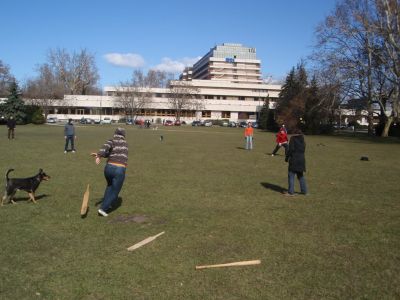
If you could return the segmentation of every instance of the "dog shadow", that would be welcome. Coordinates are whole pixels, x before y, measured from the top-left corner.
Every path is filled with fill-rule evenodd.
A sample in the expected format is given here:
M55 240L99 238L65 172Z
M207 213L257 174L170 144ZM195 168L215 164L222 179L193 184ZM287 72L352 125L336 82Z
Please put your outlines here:
M284 188L278 185L266 182L261 182L260 184L265 188L281 193L285 192L286 190L286 188Z
M13 201L18 202L27 201L31 199L28 197L15 197L14 196ZM35 200L39 200L47 197L50 195L43 194L41 195L35 196Z
M236 149L243 150L248 150L244 147L236 147Z
M118 197L118 199L114 202L113 203L111 207L108 211L108 213L109 213L116 210L117 209L121 206L123 201L122 197ZM96 207L100 205L102 203L103 199L102 197L100 200L95 203L95 205Z

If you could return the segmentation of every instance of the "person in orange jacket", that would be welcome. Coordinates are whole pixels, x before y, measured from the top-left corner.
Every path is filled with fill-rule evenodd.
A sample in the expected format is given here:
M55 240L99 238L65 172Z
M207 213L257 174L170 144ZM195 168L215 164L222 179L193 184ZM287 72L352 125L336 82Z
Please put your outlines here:
M253 146L253 135L254 131L251 122L248 122L247 127L245 129L245 138L246 142L245 147L246 150L252 150Z

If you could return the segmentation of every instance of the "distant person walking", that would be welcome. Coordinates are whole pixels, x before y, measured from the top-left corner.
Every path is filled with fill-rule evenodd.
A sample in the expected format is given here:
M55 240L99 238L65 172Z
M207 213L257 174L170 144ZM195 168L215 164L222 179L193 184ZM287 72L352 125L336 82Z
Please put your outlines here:
M289 163L288 170L288 192L283 194L289 196L294 196L294 179L296 175L300 183L300 189L302 194L307 195L307 190L306 181L303 172L307 171L306 170L305 163L305 146L304 136L300 130L296 129L290 139L289 148L286 154L285 161Z
M76 139L75 131L75 128L72 122L72 119L69 119L67 124L65 125L64 130L65 144L64 153L67 153L69 143L71 143L71 147L72 153L76 153L75 146L74 140Z
M97 165L100 164L101 158L107 158L107 162L104 171L104 175L107 182L107 186L105 190L101 207L98 211L99 215L106 217L108 216L108 212L112 205L117 199L124 182L128 158L128 145L126 141L126 133L124 128L118 127L115 131L113 138L107 141L97 153L90 154L95 157L95 161Z
M245 142L246 140L245 149L248 150L252 150L253 146L253 135L254 131L252 127L252 123L250 122L248 122L247 127L245 129Z
M15 138L15 133L16 121L13 116L10 116L8 120L7 121L7 125L6 123L8 130L8 139L10 140Z
M278 133L277 132L276 138L276 142L277 144L271 155L272 156L276 155L277 151L282 147L284 147L285 151L285 157L288 149L288 139L286 131L285 131L282 127Z

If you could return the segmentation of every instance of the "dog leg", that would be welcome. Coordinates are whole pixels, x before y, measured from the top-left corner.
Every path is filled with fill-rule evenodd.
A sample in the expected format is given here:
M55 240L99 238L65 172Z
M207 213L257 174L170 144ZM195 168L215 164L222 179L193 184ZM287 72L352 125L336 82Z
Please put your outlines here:
M30 198L31 201L32 199L32 202L36 204L37 203L34 196L34 193L28 193Z

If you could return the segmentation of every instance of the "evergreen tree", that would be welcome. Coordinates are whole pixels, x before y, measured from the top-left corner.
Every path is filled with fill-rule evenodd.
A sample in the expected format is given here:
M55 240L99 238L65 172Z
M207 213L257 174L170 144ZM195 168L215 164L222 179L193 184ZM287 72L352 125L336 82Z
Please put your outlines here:
M20 96L21 96L21 93L19 89L17 81L13 81L10 86L9 94L6 101L4 103L1 108L2 113L5 117L10 118L8 117L13 116L18 123L23 123L25 120L26 115L25 110L25 106L23 101Z
M268 125L269 109L269 100L265 100L261 109L258 122L261 129L267 129Z
M322 123L324 118L323 113L319 104L319 99L318 94L319 90L315 76L311 80L308 90L307 97L305 105L305 129L308 133L312 134L316 134L320 132L320 126Z

